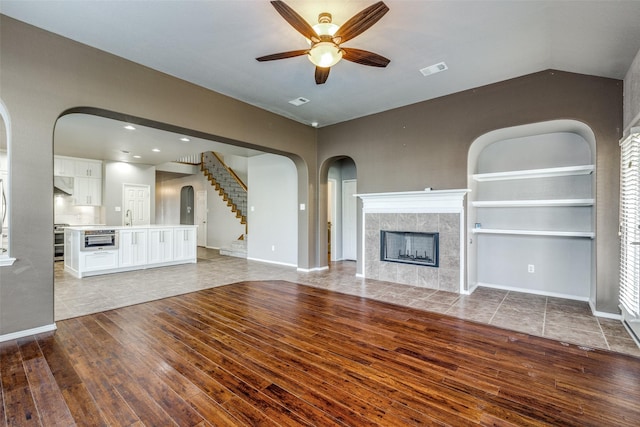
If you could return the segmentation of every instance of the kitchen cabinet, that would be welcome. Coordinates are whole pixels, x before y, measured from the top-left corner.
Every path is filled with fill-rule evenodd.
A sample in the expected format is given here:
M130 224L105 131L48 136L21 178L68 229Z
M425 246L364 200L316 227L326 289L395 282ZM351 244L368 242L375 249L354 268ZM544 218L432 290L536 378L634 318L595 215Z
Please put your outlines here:
M102 178L102 161L82 160L75 160L75 176L79 177Z
M88 178L82 178L76 177L74 180L74 205L95 206L100 206L102 203L102 179Z
M148 238L149 242L148 249L148 264L153 264L169 262L173 260L173 239L174 231L173 229L159 228L150 228L148 231Z
M54 156L54 176L62 176L71 177L75 176L76 172L76 168L75 159L71 158L59 156Z
M80 262L80 270L85 273L90 272L115 269L118 268L118 250L95 250L97 251L80 252L79 260Z
M86 226L73 226L65 227L64 266L65 271L78 278L120 272L197 262L197 227L189 225L154 225L148 226L123 227L123 226L108 227L110 231L115 230L118 234L118 249L105 248L99 250L84 249L85 231L103 231L104 227Z
M119 230L119 267L127 267L143 265L147 264L147 230L141 230L134 229L130 230Z
M195 259L196 257L197 246L196 239L196 227L186 227L184 228L178 228L174 229L174 260L182 260Z

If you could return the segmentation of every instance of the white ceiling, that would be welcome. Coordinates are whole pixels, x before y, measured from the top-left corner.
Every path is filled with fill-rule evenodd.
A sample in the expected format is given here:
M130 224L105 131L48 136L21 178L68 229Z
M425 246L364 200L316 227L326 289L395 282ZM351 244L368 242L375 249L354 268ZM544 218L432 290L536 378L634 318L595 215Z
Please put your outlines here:
M315 85L314 66L304 57L259 63L256 57L278 52L307 48L306 41L276 11L267 0L175 0L171 1L39 0L0 0L0 12L9 16L309 125L315 122L321 127L550 68L589 75L623 79L640 47L640 0L572 1L554 0L542 1L384 0L390 10L382 19L364 33L347 42L344 46L370 50L392 60L387 68L378 68L342 61L333 67L326 85ZM341 24L376 0L288 0L287 4L312 24L316 23L318 14L325 11L332 13L334 23ZM450 69L424 78L419 69L444 61ZM297 108L287 102L298 97L309 99L308 103Z
M64 115L57 121L54 134L54 146L55 154L75 157L128 162L152 165L157 165L177 160L184 156L197 155L206 151L213 151L229 155L249 157L263 153L258 151L176 133L136 124L133 125L134 129L126 129L130 124L108 118L86 114L74 114ZM182 137L189 140L183 142Z

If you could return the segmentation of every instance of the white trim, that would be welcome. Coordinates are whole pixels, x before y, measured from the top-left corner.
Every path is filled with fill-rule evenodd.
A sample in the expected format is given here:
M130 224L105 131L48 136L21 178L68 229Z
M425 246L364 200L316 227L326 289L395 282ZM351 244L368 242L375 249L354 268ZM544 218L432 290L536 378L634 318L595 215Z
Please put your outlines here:
M16 260L16 258L6 257L0 257L0 267L7 266L11 266Z
M472 179L479 182L488 181L510 180L523 179L529 179L542 178L591 174L594 170L594 165L579 165L575 166L526 170L521 170L489 173L473 174Z
M317 267L309 269L297 268L297 272L308 273L319 271L322 271L329 270L329 267L327 266L320 266L322 267Z
M594 316L599 317L616 320L622 320L622 316L621 314L617 314L604 312L597 311L595 307L594 302L590 299L588 302L592 313Z
M42 333L53 331L57 329L56 324L55 323L43 326L30 329L24 330L2 335L0 335L0 342L4 342Z
M596 234L592 232L574 231L563 231L541 230L516 230L496 229L474 228L471 230L472 234L490 234L513 235L538 236L565 237L589 238L594 239Z
M472 201L472 206L477 207L575 207L594 206L594 199L551 199L549 200L492 200Z
M377 193L359 194L354 195L363 200L363 212L370 213L374 212L383 213L448 213L459 212L464 209L463 201L465 194L472 190L466 189L456 189L452 190L433 190L402 192Z
M248 260L261 262L271 264L280 265L290 267L297 267L297 265L295 264L281 262L269 260L247 257L246 259Z
M365 278L364 274L362 273L356 273L355 277L360 278Z
M589 302L589 297L584 297L573 295L554 292L544 291L534 289L509 286L494 284L483 282L478 282L475 287L483 287L523 293L552 297L567 299L578 301Z

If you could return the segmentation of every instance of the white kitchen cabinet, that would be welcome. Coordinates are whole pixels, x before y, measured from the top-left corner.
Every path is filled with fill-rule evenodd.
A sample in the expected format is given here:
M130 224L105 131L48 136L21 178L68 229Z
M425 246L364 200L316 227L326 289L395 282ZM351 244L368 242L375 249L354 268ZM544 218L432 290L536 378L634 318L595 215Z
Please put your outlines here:
M88 178L82 178L76 177L74 180L74 205L99 206L102 204L102 179Z
M176 225L155 225L151 226L123 227L107 227L118 232L118 249L90 250L83 250L84 232L88 230L102 229L94 226L80 227L69 226L65 228L65 258L64 265L65 271L78 278L120 272L197 262L197 239L196 226Z
M148 264L152 264L165 263L173 261L173 241L174 229L160 228L155 229L151 228L148 231L148 238L149 242L148 249Z
M79 177L102 178L102 162L98 161L86 160L79 159L75 161L75 176Z
M62 176L71 177L75 176L76 172L75 168L76 168L75 160L73 158L69 158L60 156L54 156L54 176Z
M83 274L88 272L110 270L118 268L118 250L95 250L97 251L80 252L79 256L80 266L80 270Z
M173 260L194 260L195 262L197 249L196 234L196 228L194 227L183 228L174 228L174 253Z
M119 267L127 267L143 265L147 264L147 230L134 229L130 230L119 230Z

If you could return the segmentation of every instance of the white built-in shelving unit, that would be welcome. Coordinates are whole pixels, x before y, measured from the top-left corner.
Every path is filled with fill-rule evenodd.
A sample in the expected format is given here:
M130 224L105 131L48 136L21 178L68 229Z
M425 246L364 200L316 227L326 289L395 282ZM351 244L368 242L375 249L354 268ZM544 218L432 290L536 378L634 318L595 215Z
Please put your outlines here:
M469 291L481 286L585 300L590 298L594 275L595 207L595 140L591 131L578 122L558 121L524 126L490 133L476 140L470 150L468 183L471 190L467 198L468 226L467 232L468 274Z
M474 174L471 179L479 183L515 180L536 180L550 178L558 178L574 176L589 175L593 173L594 165L575 165L577 166L558 167ZM475 208L534 208L593 207L594 203L594 198L577 198L573 199L517 199L495 200L472 200L471 205ZM495 234L532 236L594 238L595 232L588 230L583 231L557 230L518 229L486 228L477 227L470 230L474 234Z

